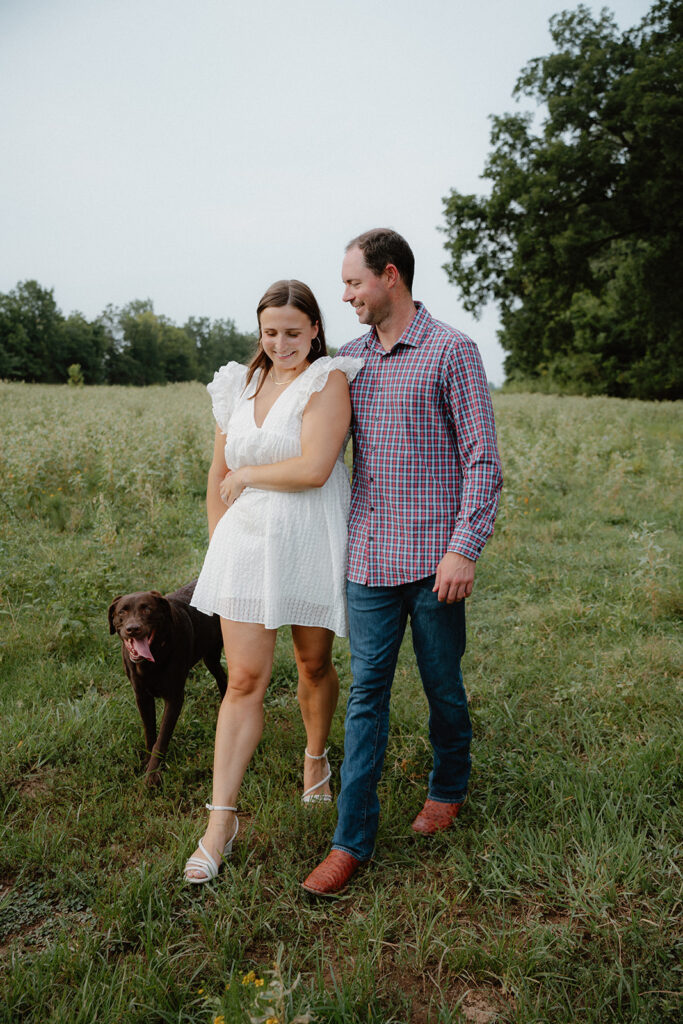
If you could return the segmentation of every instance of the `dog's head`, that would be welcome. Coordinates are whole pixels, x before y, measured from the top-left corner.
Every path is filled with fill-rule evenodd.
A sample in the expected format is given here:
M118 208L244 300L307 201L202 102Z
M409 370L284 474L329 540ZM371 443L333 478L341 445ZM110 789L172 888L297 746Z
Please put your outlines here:
M169 602L158 591L144 591L116 597L111 603L108 613L110 634L117 633L123 642L126 653L132 662L148 661L155 662L150 646L156 636L165 632L171 615Z

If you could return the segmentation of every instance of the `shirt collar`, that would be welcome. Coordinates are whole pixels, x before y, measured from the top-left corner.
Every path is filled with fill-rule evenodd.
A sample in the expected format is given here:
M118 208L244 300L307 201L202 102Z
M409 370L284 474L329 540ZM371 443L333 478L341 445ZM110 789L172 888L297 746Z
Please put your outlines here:
M404 331L390 351L394 350L399 345L406 345L410 347L417 347L423 343L431 317L425 306L420 301L415 301L416 313L413 319ZM365 336L365 347L381 349L383 354L387 354L381 344L375 326Z

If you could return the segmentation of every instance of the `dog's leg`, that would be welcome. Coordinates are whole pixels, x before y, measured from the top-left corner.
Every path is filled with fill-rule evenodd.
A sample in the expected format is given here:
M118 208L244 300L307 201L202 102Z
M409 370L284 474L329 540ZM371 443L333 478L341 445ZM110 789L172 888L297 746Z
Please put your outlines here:
M145 748L148 759L151 755L157 738L156 725L156 714L155 701L153 697L146 693L139 693L136 688L135 694L136 702L142 720L145 740Z
M148 785L156 785L161 779L161 767L175 727L183 705L183 695L171 701L165 700L164 709L157 739L151 752L151 756L146 771L146 780Z
M227 685L227 676L220 660L222 647L216 651L206 655L203 659L204 663L215 679L221 698L225 696Z

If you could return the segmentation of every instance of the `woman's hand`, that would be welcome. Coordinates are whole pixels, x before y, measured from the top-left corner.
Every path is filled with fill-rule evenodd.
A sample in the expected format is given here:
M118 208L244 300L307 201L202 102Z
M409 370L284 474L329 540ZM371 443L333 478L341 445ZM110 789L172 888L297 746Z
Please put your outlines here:
M245 471L246 467L234 471L229 470L219 485L219 492L222 500L228 508L235 502L242 492L248 485L247 475Z

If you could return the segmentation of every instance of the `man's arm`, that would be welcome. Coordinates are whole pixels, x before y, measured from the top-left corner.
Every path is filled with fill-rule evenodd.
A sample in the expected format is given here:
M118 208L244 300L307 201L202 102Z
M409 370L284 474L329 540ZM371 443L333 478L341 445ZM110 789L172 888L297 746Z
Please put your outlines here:
M502 482L502 471L497 445L493 410L487 380L478 350L472 340L462 335L453 349L447 398L455 427L458 455L463 477L463 488L455 529L449 542L448 549L438 566L434 590L440 599L450 603L470 596L473 588L476 561L493 529Z

